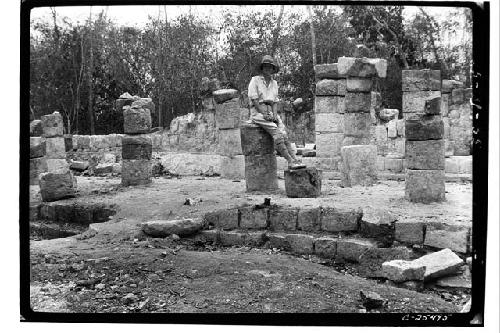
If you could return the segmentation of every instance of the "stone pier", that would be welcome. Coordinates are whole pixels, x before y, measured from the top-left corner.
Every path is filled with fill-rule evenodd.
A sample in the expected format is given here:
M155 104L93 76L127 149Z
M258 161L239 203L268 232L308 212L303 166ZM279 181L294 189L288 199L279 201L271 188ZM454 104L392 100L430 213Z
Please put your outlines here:
M290 170L285 170L284 173L285 187L286 193L288 197L297 198L308 198L319 197L321 194L322 174L322 170L318 170L315 168L302 168L304 169Z
M254 191L259 191L274 190L278 189L277 167L276 156L274 152L274 142L272 137L260 127L256 125L245 123L240 128L242 153L244 154L246 187L247 192Z

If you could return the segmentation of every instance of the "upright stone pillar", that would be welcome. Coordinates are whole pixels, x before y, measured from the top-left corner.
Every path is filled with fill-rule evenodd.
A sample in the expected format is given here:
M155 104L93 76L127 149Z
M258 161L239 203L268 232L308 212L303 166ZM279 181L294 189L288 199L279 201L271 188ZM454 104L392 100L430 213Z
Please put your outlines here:
M376 78L385 78L387 69L387 61L383 59L340 57L338 60L338 68L339 74L346 76L346 89L344 123L344 138L342 144L341 154L342 158L341 171L342 186L352 186L357 185L370 186L374 184L377 179L377 146L370 144L372 132L371 127L373 121L372 119L371 110L378 106L372 105L372 101L378 104L377 99L372 95L373 80Z
M241 141L242 151L244 156L245 166L245 172L246 188L247 192L256 191L276 190L278 188L277 165L273 138L259 126L247 123L240 126Z
M241 142L240 125L243 121L248 120L249 109L241 107L240 99L238 91L233 89L221 89L213 92L213 98L215 102L215 114L216 126L218 129L218 145L217 152L221 157L221 178L236 180L240 180L245 178L245 162L241 146Z
M152 140L149 134L151 130L151 114L150 107L146 106L143 99L137 99L129 105L123 106L124 128L125 135L122 138L122 170L121 174L123 186L128 186L143 185L151 183L152 171L152 165L151 161L152 151Z
M466 156L471 155L472 135L472 88L465 89L463 82L452 80L442 80L442 86L443 110L447 111L445 116L443 112L443 119L445 122L445 133L446 151L447 157L452 155L459 156Z
M402 111L404 119L408 118L419 113L424 113L425 101L432 98L441 97L441 75L439 70L430 70L426 69L424 70L402 70L402 90L403 94L402 99Z
M438 202L445 200L445 154L444 125L441 115L442 103L439 90L439 96L430 95L422 100L412 102L411 106L415 112L403 112L405 116L405 133L406 139L405 154L407 169L405 183L405 197L411 201L423 203ZM440 71L418 70L413 71L403 71L403 89L426 88L440 88ZM416 92L425 95L429 90ZM409 103L407 98L407 103L403 104L403 108Z

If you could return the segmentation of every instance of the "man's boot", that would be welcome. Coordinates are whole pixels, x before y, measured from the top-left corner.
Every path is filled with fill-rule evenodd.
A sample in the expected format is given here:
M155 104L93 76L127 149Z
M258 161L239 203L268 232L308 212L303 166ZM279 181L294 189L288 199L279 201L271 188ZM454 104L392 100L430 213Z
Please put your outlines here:
M287 148L287 147L283 141L276 143L276 149L280 154L283 157L287 160L289 169L296 169L305 168L305 165L302 164L292 157L289 152Z

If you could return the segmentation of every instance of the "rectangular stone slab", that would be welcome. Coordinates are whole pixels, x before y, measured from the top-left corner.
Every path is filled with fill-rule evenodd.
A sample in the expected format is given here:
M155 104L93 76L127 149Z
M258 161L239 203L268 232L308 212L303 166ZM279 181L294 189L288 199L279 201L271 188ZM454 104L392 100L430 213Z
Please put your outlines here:
M229 100L239 97L239 93L237 90L233 89L221 89L219 90L213 91L212 95L214 100L217 104L221 104Z
M340 150L342 146L342 142L344 138L344 133L324 133L316 132L316 157L332 157L340 155Z
M43 137L49 138L50 137L54 137L63 136L64 130L64 125L62 115L57 111L50 114L41 116L41 119L43 131Z
M122 174L121 172L122 181L121 182L123 186L128 186L143 185L151 183L152 171L152 167L151 160L145 160L122 160Z
M242 110L241 105L239 98L233 98L235 99L228 100L221 104L216 104L215 109L216 110L215 114L216 124L217 128L222 129L236 128L240 127Z
M345 136L343 140L342 141L342 147L347 146L351 146L358 145L356 146L363 145L370 145L371 143L371 139L368 137L359 137Z
M218 142L217 153L224 156L228 156L241 155L243 154L241 144L241 134L239 128L235 128L231 129L220 129L218 132Z
M339 74L348 76L349 77L374 77L385 78L387 71L387 62L385 59L367 58L339 57L338 60L338 68Z
M298 220L297 229L305 231L319 231L321 226L320 224L321 212L320 206L313 208L300 208L298 212Z
M266 208L261 208L257 209L253 206L249 206L247 207L240 207L239 210L240 218L240 222L239 227L245 229L267 229L268 209Z
M455 252L464 253L468 253L468 241L470 230L468 227L464 227L442 224L444 223L429 223L426 227L426 231L424 245L440 249L447 248Z
M267 154L265 155L251 155L245 156L245 171L246 191L261 191L274 190L278 188L276 155L272 154Z
M321 196L322 171L315 168L302 168L304 169L290 170L285 170L284 172L285 188L287 196L293 198L312 198Z
M136 134L149 133L151 129L151 111L148 109L138 108L134 108L126 106L123 112L124 122L124 134Z
M46 160L47 168L47 172L54 173L65 173L69 171L69 165L66 160L67 159L51 159L47 158Z
M30 185L39 185L39 178L38 178L41 173L43 173L47 172L47 167L46 158L44 157L37 157L39 158L34 158L30 159L30 168L29 166L30 182L29 180Z
M445 175L444 170L416 170L406 169L405 188L405 197L412 202L428 203L435 202L440 202L445 200Z
M142 135L137 135L133 136L129 135L122 136L122 159L131 160L140 160L142 159L147 160L151 159L152 153L152 140L150 136Z
M442 80L442 91L450 94L453 89L462 88L464 87L464 83L459 81L453 80Z
M312 254L314 250L314 237L310 235L300 234L288 234L285 236L285 240L288 244L290 249L293 253L300 254Z
M76 179L69 170L68 172L64 173L44 173L40 174L39 179L40 192L42 199L42 201L46 202L59 200L64 198L73 197L76 195Z
M358 137L368 137L370 133L369 132L371 125L371 117L369 113L346 113L344 116L344 127L343 131L345 136Z
M423 244L424 240L424 228L425 224L421 222L413 222L407 221L401 220L403 221L396 221L395 226L395 240L402 243L414 245L412 244Z
M46 155L44 155L48 158L66 158L66 154L64 138L62 137L48 137L45 141L45 145Z
M441 90L441 75L440 70L402 70L402 91L426 91L431 90L436 91Z
M343 186L349 187L357 185L370 186L376 182L377 178L377 147L373 145L361 145L357 146L346 146L341 148L342 163L341 178L341 182Z
M407 140L415 141L434 140L443 139L444 135L444 124L443 120L441 116L423 115L419 116L411 116L405 120L405 135Z
M425 281L431 280L435 278L447 275L457 271L465 262L450 249L444 249L437 252L431 253L414 260L414 264L421 265L426 267L424 277Z
M243 155L247 156L252 155L264 155L273 154L275 150L274 146L274 142L272 136L259 126L251 124L246 124L240 127L241 143Z
M427 99L425 102L425 106L424 113L428 115L439 115L441 112L441 97L432 97L434 98Z
M416 170L444 170L445 166L445 153L444 140L411 141L407 140L405 145L406 149L406 153L405 155L408 169Z
M355 210L343 210L337 209L333 207L321 207L321 230L326 231L332 232L349 231L354 231L358 230L359 222L361 218L362 212Z
M239 227L239 212L237 208L231 208L229 209L222 209L206 213L203 218L203 223L206 227L210 225L218 229L228 230L235 229Z
M221 160L220 173L221 178L235 180L240 180L245 179L245 159L244 155L235 155L230 157L228 156L221 156Z
M332 259L336 257L337 248L337 244L338 238L332 237L321 237L315 239L314 248L314 253L319 256Z
M297 226L298 209L296 208L276 206L271 206L269 209L269 228L274 231L287 231L296 230Z
M384 277L390 280L395 282L414 281L422 281L424 278L425 270L426 270L425 266L414 261L403 260L398 259L382 263L382 273Z
M371 92L372 88L372 80L373 79L369 78L348 77L346 80L346 91L349 92Z
M441 91L412 91L410 92L403 92L402 109L404 114L407 113L425 113L425 100L441 96Z
M371 103L371 98L372 98L370 93L362 92L347 92L345 98L345 106L346 104L345 113L370 113Z
M344 76L339 74L338 69L337 63L332 63L328 64L319 64L315 66L314 67L314 68L316 79L327 79L325 78L332 79L342 78L346 76Z
M321 113L345 113L346 104L345 103L345 97L339 96L316 96L315 101L314 110L316 114Z
M46 146L45 139L41 137L30 137L30 158L36 158L45 156L46 152Z
M315 96L345 96L346 90L346 79L324 79L316 83Z
M315 115L315 132L331 132L340 133L344 132L344 114L336 113L319 113Z
M337 245L336 260L343 260L351 262L358 262L361 255L365 252L371 249L376 247L376 243L370 240L366 239L348 239L342 238L337 241Z
M369 248L361 254L358 258L360 264L357 270L360 275L366 277L384 277L382 269L382 263L393 260L406 260L410 259L411 250L406 247L402 246L397 247L391 247L383 248L373 247Z

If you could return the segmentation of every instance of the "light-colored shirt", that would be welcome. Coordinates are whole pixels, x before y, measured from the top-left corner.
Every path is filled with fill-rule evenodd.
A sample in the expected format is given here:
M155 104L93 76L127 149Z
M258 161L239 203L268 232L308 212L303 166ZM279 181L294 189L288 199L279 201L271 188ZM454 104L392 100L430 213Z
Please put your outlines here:
M254 76L251 80L248 87L248 98L251 100L256 99L260 102L267 101L278 102L278 85L275 79L271 79L268 86L266 83L264 77L259 75L260 76Z

